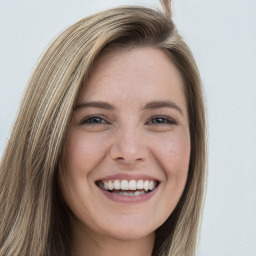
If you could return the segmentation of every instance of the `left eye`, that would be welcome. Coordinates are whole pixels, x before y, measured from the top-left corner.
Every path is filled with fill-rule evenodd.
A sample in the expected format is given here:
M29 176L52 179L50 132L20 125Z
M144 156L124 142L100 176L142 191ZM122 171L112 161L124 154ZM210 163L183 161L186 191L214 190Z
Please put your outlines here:
M166 123L166 125L170 124L171 125L175 125L176 123L173 119L165 117L156 117L151 119L146 123L149 124L157 124L155 125L160 124L161 126L161 124L165 125Z
M81 124L97 125L103 124L107 124L108 122L102 118L97 116L91 116L93 117L89 117L82 121Z

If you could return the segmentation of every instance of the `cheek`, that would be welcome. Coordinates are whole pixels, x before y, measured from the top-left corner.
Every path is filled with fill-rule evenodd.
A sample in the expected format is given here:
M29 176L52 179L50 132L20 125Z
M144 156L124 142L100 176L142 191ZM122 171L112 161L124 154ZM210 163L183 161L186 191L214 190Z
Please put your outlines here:
M104 158L106 149L102 145L103 138L99 138L94 136L90 134L87 134L82 131L78 131L72 128L68 133L66 139L62 159L59 170L59 179L62 189L63 194L67 201L72 205L77 200L78 202L78 195L83 195L87 194L90 189L91 184L88 183L88 179L90 175L97 166L100 161Z
M66 142L64 148L64 158L66 169L75 171L85 175L89 173L101 160L105 155L106 151L106 147L103 142L105 141L103 136L97 136L83 132L84 131L78 132L72 132L72 129L66 138Z
M159 202L159 209L161 209L161 217L163 222L168 218L175 208L183 193L187 179L190 157L190 136L189 132L185 130L186 131L179 131L167 134L164 134L154 140L154 146L152 149L154 156L154 158L164 174L164 178L161 189L162 189L162 194L161 199Z
M164 136L163 134L164 138L158 140L158 142L154 143L155 147L154 152L155 156L158 160L165 172L166 177L186 179L189 166L190 156L190 136L189 131L182 131L184 132L179 132L169 135Z
M171 158L176 165L177 163L177 166L180 166L181 170L183 169L188 170L189 163L190 157L190 139L189 135L185 135L183 136L178 136L169 141L169 148L168 152ZM168 147L168 145L165 146Z
M103 138L99 136L93 136L93 134L89 134L82 131L72 130L72 129L68 132L65 143L63 155L59 170L59 181L61 188L62 193L66 202L75 215L80 219L82 219L83 214L87 214L88 210L92 208L91 202L93 201L91 191L93 185L89 182L91 174L105 155L106 150L102 144ZM85 201L90 203L87 203L85 208L81 208Z

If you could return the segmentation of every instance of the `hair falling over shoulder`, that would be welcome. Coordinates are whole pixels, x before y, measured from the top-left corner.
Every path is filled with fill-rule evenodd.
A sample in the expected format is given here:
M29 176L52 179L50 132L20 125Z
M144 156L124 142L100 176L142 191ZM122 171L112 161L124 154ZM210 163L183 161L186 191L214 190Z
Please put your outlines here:
M86 80L95 61L104 49L110 47L125 47L150 46L161 49L168 54L184 78L189 115L191 140L191 152L188 178L184 192L174 211L162 226L157 228L153 256L193 256L195 253L205 186L206 152L205 111L200 77L196 64L189 48L178 33L176 28L171 19L171 13L170 1L162 1L164 12L142 7L122 7L104 11L80 20L60 34L49 46L41 56L28 83L26 91L20 107L18 115L1 162L0 173L0 256L49 256L70 255L70 227L68 210L60 194L58 186L57 171L61 156L65 137L70 120L72 111L81 88L81 84Z

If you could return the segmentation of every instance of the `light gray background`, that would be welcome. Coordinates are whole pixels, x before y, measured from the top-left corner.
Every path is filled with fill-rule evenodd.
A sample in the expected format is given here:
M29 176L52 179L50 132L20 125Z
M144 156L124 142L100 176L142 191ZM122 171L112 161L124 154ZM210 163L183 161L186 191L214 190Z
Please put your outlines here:
M256 256L256 77L256 0L173 0L174 20L185 40L191 47L201 72L206 98L208 117L209 170L207 191L200 243L198 252L198 256ZM2 154L14 120L24 88L34 65L41 52L54 36L65 28L83 17L103 9L125 4L139 4L151 7L159 7L158 0L95 0L91 1L83 0L0 0L0 155Z

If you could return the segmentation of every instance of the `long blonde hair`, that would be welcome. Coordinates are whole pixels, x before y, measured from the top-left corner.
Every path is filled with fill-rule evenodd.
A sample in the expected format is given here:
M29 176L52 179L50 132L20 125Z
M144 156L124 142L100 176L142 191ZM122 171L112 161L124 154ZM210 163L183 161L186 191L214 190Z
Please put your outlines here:
M195 254L204 191L206 158L205 131L205 112L200 77L191 52L178 33L170 17L158 11L142 7L121 7L102 12L83 19L67 29L54 40L40 58L29 81L15 124L1 162L0 171L0 201L1 205L0 220L0 256L56 256L69 254L70 236L70 226L66 207L59 192L57 177L57 167L61 156L63 145L73 109L82 85L85 81L95 61L104 49L109 47L150 46L161 49L167 53L178 68L184 79L190 121L191 149L190 165L188 178L184 192L177 206L166 222L156 230L156 237L153 255L166 256L191 256Z

